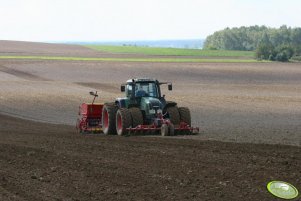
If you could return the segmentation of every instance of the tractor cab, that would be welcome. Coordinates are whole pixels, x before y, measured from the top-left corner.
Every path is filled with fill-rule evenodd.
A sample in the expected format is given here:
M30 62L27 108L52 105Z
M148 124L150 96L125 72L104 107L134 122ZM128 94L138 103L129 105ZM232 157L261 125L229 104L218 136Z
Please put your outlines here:
M157 80L145 78L141 78L139 79L134 79L128 80L126 84L122 85L121 86L121 92L125 92L125 98L118 98L116 101L117 104L118 102L120 107L125 107L127 108L132 106L133 105L140 105L142 100L153 100L157 99L161 102L165 103L164 95L162 97L161 92L160 85L164 84L168 84L168 89L172 91L172 84L170 83L161 83Z
M133 95L135 99L136 98L147 97L159 98L159 92L158 87L155 82L138 82L133 85L126 85L133 89L131 91L129 90L131 94L129 95Z
M141 78L143 79L134 79L128 80L126 84L121 86L121 91L124 92L125 90L126 94L126 97L133 99L138 98L145 97L162 98L161 95L160 85L164 84L168 84L168 89L171 90L172 90L172 84L170 83L161 83L157 80L145 78Z
M168 84L168 90L172 90L172 83L161 83L157 80L146 78L142 78L138 79L132 79L127 81L125 85L121 85L121 91L126 93L124 98L118 98L115 103L121 108L128 108L135 107L139 108L142 112L144 119L147 123L151 122L153 118L157 115L158 112L162 113L166 105L165 97L161 95L161 91L160 86L163 84Z

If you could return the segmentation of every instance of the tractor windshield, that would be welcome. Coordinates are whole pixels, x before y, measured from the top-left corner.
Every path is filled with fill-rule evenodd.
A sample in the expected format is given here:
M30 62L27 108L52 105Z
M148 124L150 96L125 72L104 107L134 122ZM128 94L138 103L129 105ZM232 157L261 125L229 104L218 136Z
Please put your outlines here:
M135 96L138 97L158 97L158 91L156 83L152 82L146 83L148 82L142 83L144 82L138 83L140 82L136 83L135 88Z

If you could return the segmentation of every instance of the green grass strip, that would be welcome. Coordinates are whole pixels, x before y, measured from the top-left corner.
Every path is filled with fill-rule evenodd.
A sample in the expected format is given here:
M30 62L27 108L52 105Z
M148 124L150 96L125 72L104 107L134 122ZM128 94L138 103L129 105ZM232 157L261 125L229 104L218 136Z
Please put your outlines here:
M183 58L101 58L79 57L68 57L46 56L1 56L0 54L0 59L17 59L38 60L48 60L69 61L101 61L122 62L156 62L171 63L175 62L176 63L191 63L189 62L196 63L250 63L267 62L265 61L259 61L252 59L223 59L225 58L217 59L205 59Z
M215 57L248 57L248 59L253 59L255 55L256 54L252 51L243 51L221 50L211 50L191 49L169 48L159 48L149 47L127 46L118 46L98 45L86 45L84 46L94 50L99 51L111 53L117 53L138 54L147 55L168 56L194 56Z

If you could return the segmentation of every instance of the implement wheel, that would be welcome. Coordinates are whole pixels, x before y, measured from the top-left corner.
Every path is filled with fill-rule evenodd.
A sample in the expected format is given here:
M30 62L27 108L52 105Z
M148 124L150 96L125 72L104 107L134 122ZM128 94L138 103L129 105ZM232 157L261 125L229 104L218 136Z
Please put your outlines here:
M179 125L180 123L180 116L178 108L179 107L173 106L169 107L166 110L166 111L171 122L171 123L175 125Z
M162 124L161 129L161 136L168 136L169 134L169 129L167 124Z
M130 111L126 108L119 108L116 114L116 126L117 134L121 136L123 135L127 135L128 133L129 132L125 129L131 127L132 123L132 119Z
M109 135L111 134L112 135L116 134L116 126L115 122L116 114L116 108L114 104L112 103L108 104L105 104L102 111L102 125L104 134Z

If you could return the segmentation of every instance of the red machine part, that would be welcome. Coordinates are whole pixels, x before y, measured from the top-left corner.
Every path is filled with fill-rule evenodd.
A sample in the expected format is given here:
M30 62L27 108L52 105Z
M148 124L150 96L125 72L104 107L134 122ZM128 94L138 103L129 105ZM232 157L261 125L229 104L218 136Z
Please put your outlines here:
M108 116L106 116L102 119L103 104L94 104L82 103L79 107L79 117L77 121L76 127L79 133L101 133L103 126L108 124ZM199 133L199 128L192 127L188 124L184 122L180 122L180 124L175 126L171 123L169 119L164 119L163 114L159 113L156 119L153 124L149 125L139 125L134 128L130 127L125 129L131 134L137 133L146 134L146 133L155 134L155 132L160 131L162 135L186 134L190 134ZM117 127L122 127L122 125L117 124ZM164 131L165 126L168 130ZM105 115L109 115L106 112ZM122 122L120 120L116 122Z
M97 133L102 132L102 112L103 104L94 104L82 103L79 107L79 118L78 118L76 127L79 133Z
M125 129L127 130L131 133L137 133L141 132L143 133L148 132L153 133L151 132L161 131L161 135L165 136L167 134L167 135L184 134L195 134L199 133L199 128L197 127L192 127L188 124L185 122L180 122L180 124L175 127L170 121L169 119L165 119L163 118L163 114L159 113L156 121L154 122L160 122L161 128L158 124L154 123L150 125L138 125L137 127L133 128L129 128ZM166 126L168 130L166 134L164 130L164 129L165 125Z
M137 127L133 128L127 128L126 130L133 132L140 131L160 131L161 128L157 126L154 124L150 125L138 125ZM188 131L192 134L199 133L200 131L201 130L197 127L190 127L187 123L183 122L182 121L179 125L174 128L176 132L177 131L180 131L178 132L184 131ZM170 124L165 124L168 125Z

